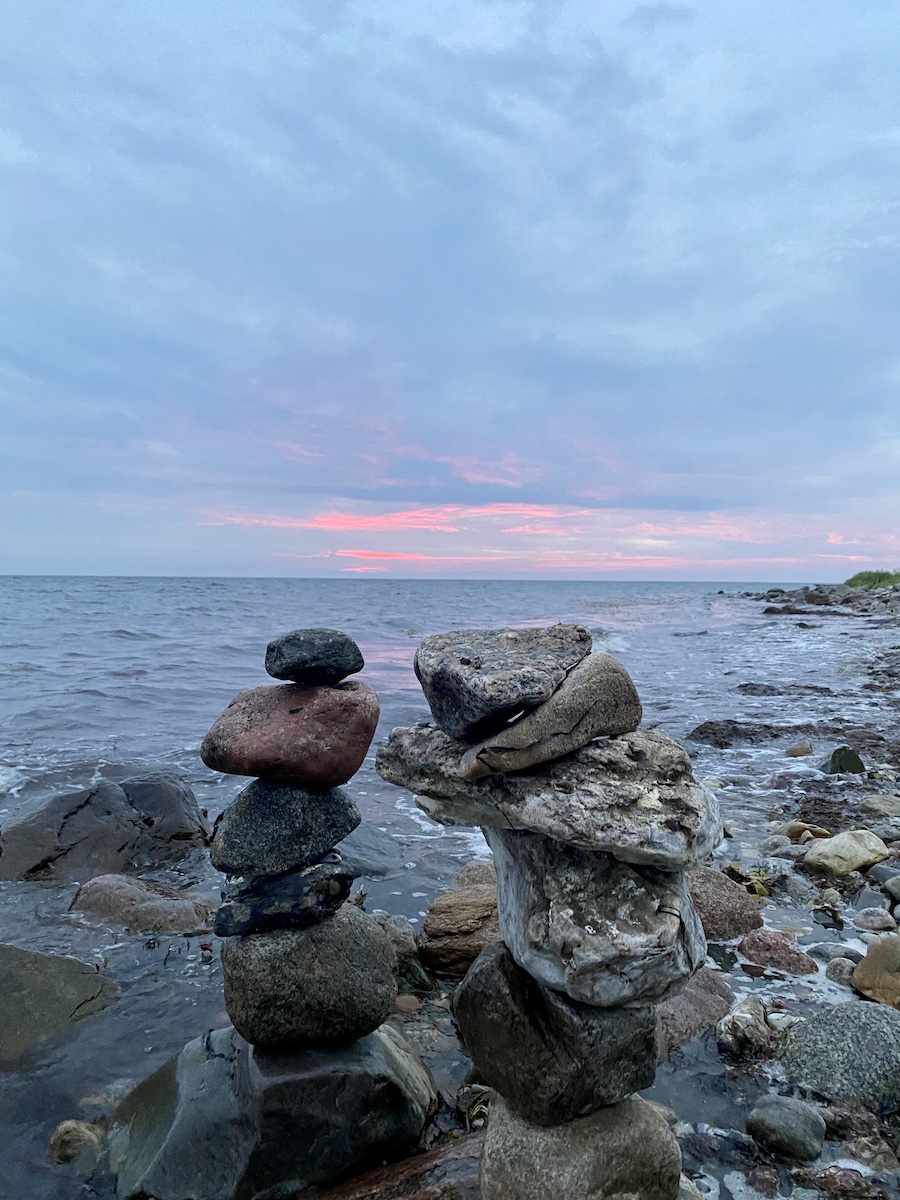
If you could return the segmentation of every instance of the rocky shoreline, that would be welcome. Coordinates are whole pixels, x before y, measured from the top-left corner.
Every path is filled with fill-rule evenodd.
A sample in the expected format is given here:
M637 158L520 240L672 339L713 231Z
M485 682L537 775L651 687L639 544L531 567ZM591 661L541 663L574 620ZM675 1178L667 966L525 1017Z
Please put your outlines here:
M872 723L835 714L832 693L812 675L740 681L736 691L747 700L740 715L701 722L683 740L697 777L720 798L727 837L706 863L687 872L687 885L710 945L706 964L681 993L661 1002L657 1019L661 1071L651 1092L682 1147L682 1196L743 1197L900 1197L900 1053L900 936L896 929L900 881L900 737L895 736L899 696L888 645L864 684L871 696ZM495 877L487 863L465 870L456 888L434 899L419 934L405 919L374 914L383 927L390 923L400 991L389 1020L424 1060L438 1084L439 1108L423 1134L420 1154L317 1193L328 1196L476 1200L480 1130L490 1109L491 1091L474 1073L458 1041L451 1006L459 978L501 933ZM900 588L848 603L839 588L756 595L767 620L829 616L860 617L874 626L897 623ZM103 1150L106 1115L74 1122L54 1136L53 1156L72 1177ZM184 931L210 930L209 899L156 884L132 904L177 904ZM803 719L773 721L766 710L770 698L797 697ZM151 886L136 856L115 879ZM463 781L439 805L468 804ZM92 1178L100 1196L107 1187L101 1161ZM552 816L577 831L577 812ZM85 1007L116 1001L103 991ZM764 612L787 604L809 612ZM84 882L80 893L87 909L92 889ZM212 933L198 932L205 944L216 945Z

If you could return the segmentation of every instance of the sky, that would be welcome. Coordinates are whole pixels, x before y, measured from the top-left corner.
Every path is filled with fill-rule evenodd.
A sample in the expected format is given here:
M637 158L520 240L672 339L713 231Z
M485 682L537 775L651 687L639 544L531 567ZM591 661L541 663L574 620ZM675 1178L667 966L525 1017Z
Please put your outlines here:
M115 0L33 0L5 11L0 51L0 573L838 580L864 568L900 566L900 95L896 66L900 13L896 0L725 0L637 4L630 0Z

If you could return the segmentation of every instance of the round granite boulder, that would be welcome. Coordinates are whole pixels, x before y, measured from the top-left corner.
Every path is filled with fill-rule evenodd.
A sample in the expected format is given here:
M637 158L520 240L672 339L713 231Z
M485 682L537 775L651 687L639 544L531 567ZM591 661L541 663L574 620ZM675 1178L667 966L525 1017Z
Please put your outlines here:
M344 904L335 915L303 931L287 929L230 938L222 948L225 1006L234 1026L251 1044L273 1048L344 1044L369 1034L387 1019L397 994L396 955L390 939L378 923L353 904Z
M790 1029L782 1055L782 1065L791 1080L832 1101L855 1101L874 1111L884 1114L896 1112L900 1107L900 1012L886 1005L857 1001L850 1001L816 1013Z

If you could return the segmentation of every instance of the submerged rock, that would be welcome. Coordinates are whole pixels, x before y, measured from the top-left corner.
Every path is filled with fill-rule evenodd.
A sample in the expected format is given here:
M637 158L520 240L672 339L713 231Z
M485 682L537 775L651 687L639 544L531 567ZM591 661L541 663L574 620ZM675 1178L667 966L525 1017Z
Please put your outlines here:
M243 1037L257 1046L274 1047L343 1044L364 1036L386 1021L397 993L395 953L390 940L378 923L353 904L345 904L334 916L303 931L287 929L228 939L221 948L225 1002L229 1017Z
M48 1155L51 1161L60 1165L74 1165L85 1170L93 1168L102 1153L103 1143L103 1130L96 1125L77 1120L65 1120L57 1126L50 1138L48 1146Z
M449 737L474 741L502 728L509 718L546 702L572 669L590 653L592 641L589 631L580 625L559 624L546 628L486 630L459 630L427 637L419 644L413 665L436 722Z
M748 1117L746 1124L747 1131L759 1145L777 1157L791 1161L812 1162L821 1155L826 1131L826 1123L821 1114L812 1106L797 1099L773 1095L761 1098Z
M437 896L429 908L419 940L419 949L422 960L428 968L440 974L463 976L485 947L500 938L496 885L486 884L460 888Z
M116 999L119 990L114 981L101 974L95 967L73 958L40 953L0 943L0 978L3 982L0 998L0 1065L7 1066L17 1061L27 1052L68 1025L100 1012Z
M208 929L214 903L207 898L195 898L153 881L114 874L97 876L80 886L70 906L70 910L87 912L124 926L133 931L189 934Z
M459 771L465 748L434 726L395 729L378 750L375 767L386 781L409 788L421 809L438 822L528 830L580 848L610 853L620 860L675 871L692 868L704 860L722 837L717 798L693 779L689 757L678 743L651 729L590 743L566 757L535 767L527 773L465 780Z
M354 875L336 854L329 854L322 860L304 868L278 876L232 876L222 893L222 904L215 916L215 933L221 937L244 935L268 929L292 928L301 929L317 923L334 914L349 897Z
M265 668L268 674L279 680L288 680L307 686L333 686L345 678L362 670L365 664L360 649L354 640L341 631L328 628L303 628L281 635L268 644L265 656Z
M410 1152L438 1101L431 1076L403 1038L387 1025L343 1048L313 1049L286 1054L264 1052L247 1044L232 1027L213 1031L189 1043L178 1055L138 1086L114 1112L109 1135L111 1165L117 1175L119 1200L149 1196L163 1200L250 1200L261 1192L287 1182L315 1185Z
M401 844L388 833L371 824L362 823L334 847L355 877L380 877L401 869L404 861Z
M502 937L516 961L543 985L565 993L574 1000L603 1007L642 1002L657 1002L680 988L705 960L706 942L682 875L619 862L609 855L580 850L532 833L487 828L483 831L492 849L498 876L499 918Z
M651 1005L628 1008L604 1009L574 1002L539 984L516 964L503 942L496 942L482 952L455 993L453 1009L465 1044L481 1081L498 1091L513 1110L528 1121L542 1125L557 1125L616 1102L654 1083L657 1055L655 1009Z
M706 867L702 867L688 873L686 879L691 898L698 911L707 940L715 942L727 941L750 932L763 924L759 901L721 871Z
M542 762L553 760L580 748L598 736L633 732L641 724L642 710L637 691L626 669L609 654L591 654L572 669L550 698L537 708L472 748L461 758L460 771L465 778L475 779L489 774L523 770Z
M89 788L26 803L5 820L0 831L0 879L63 882L83 881L98 875L120 872L139 863L145 865L180 858L203 841L202 822L191 835L184 827L191 824L190 812L174 806L167 813L158 790L159 805L146 812L132 802L121 786L103 780ZM135 796L149 804L148 792L135 788ZM172 789L183 797L189 790Z
M216 823L210 854L212 865L218 870L233 875L278 875L310 865L332 849L360 824L361 818L357 807L348 794L339 788L317 791L302 787L257 780L244 789Z
M900 1012L883 1005L852 1001L816 1013L788 1030L782 1056L782 1064L789 1078L830 1100L855 1101L876 1112L887 1114L900 1110Z
M482 1200L599 1200L638 1197L642 1200L677 1200L681 1170L681 1154L677 1142L656 1107L635 1097L563 1125L543 1127L525 1122L498 1096L492 1103L481 1169Z
M330 687L304 687L296 684L256 688L239 694L217 719L202 742L201 757L209 768L231 774L254 776L276 782L319 788L331 788L347 782L361 766L375 731L380 707L375 691L361 680Z

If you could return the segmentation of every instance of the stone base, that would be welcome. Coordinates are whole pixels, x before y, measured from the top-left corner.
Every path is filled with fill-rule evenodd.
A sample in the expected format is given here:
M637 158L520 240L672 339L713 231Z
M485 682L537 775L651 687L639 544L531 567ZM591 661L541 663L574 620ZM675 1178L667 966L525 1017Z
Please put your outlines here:
M259 1193L283 1183L317 1185L410 1152L438 1101L431 1075L402 1037L387 1025L352 1045L330 1051L310 1050L287 1054L264 1053L248 1045L231 1026L196 1039L134 1090L114 1113L109 1135L110 1157L120 1200L150 1196L160 1200L251 1200Z
M544 1128L530 1124L517 1117L499 1096L492 1104L481 1168L481 1200L624 1200L633 1197L642 1200L678 1200L681 1167L680 1149L665 1121L652 1106L636 1097L567 1124Z
M538 1125L557 1125L618 1102L651 1085L655 1079L657 1056L655 1007L649 1005L630 1008L599 1008L579 1003L540 985L516 964L503 942L496 942L481 953L455 994L453 1005L460 1031L481 1081L497 1090L518 1115Z

